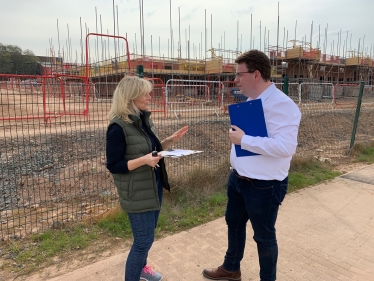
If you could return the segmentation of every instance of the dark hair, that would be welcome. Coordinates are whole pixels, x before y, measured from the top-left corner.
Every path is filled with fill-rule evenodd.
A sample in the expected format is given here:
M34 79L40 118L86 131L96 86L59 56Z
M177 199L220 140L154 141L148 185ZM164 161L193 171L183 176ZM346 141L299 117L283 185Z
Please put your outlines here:
M252 72L253 71L258 70L265 81L269 81L271 77L271 66L270 61L267 55L264 53L258 50L251 50L242 54L238 57L236 58L235 63L239 64L240 63L245 63L247 67L248 71Z

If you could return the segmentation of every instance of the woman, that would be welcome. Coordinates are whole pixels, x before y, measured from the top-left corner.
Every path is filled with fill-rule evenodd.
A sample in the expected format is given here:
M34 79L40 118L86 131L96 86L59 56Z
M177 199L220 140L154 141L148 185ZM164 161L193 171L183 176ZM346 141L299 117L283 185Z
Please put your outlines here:
M170 190L164 160L161 156L152 156L152 151L159 151L168 149L172 144L180 140L188 131L188 125L182 128L169 137L160 142L153 123L150 119L150 112L146 110L151 99L152 84L148 81L134 76L127 76L120 81L114 92L112 105L109 114L110 123L107 130L106 143L107 168L112 173L119 197L121 207L128 215L131 224L134 240L126 262L125 275L125 281L158 281L162 280L162 275L154 271L147 264L147 256L154 240L154 230L157 224L162 201L163 188Z

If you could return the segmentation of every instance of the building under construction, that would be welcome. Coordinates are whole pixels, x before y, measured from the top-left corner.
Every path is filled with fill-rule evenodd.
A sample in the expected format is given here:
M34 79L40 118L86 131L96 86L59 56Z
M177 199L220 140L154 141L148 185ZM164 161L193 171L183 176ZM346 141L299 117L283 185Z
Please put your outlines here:
M233 80L236 67L234 61L240 52L212 48L206 52L212 53L202 60L183 58L170 58L132 54L128 56L121 56L89 64L89 67L72 63L64 63L61 59L45 68L45 73L66 74L81 76L86 76L87 69L91 82L117 82L119 78L127 74L136 74L150 78L158 78L166 82L170 77L190 80L197 79L224 80ZM269 56L272 66L272 80L279 81L287 75L292 82L314 82L340 84L351 84L363 81L368 85L372 85L374 63L371 57L353 52L347 57L343 57L320 53L320 49L311 47L309 43L300 42L300 44L294 43L292 47L286 48L273 46L266 48L265 52Z

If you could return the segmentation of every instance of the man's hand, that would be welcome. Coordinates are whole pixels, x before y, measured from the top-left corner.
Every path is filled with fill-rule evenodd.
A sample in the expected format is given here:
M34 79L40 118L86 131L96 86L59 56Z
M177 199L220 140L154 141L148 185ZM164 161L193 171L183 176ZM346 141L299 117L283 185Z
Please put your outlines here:
M234 125L231 125L231 129L229 131L229 136L230 140L233 144L240 145L241 145L241 140L242 138L245 134L243 130L242 130L238 127Z

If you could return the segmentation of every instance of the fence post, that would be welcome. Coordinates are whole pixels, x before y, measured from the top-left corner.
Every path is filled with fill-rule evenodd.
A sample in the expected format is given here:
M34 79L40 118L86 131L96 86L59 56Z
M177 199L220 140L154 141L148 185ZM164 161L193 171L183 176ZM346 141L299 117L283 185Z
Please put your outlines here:
M137 71L138 76L141 78L145 77L144 76L144 69L143 65L137 65L136 69Z
M360 87L358 99L356 109L354 121L353 128L352 132L350 145L350 149L352 149L355 141L355 137L357 128L360 111L362 100L363 93L364 89L364 81L360 82Z
M284 78L283 91L288 97L289 94L289 77L286 75Z

